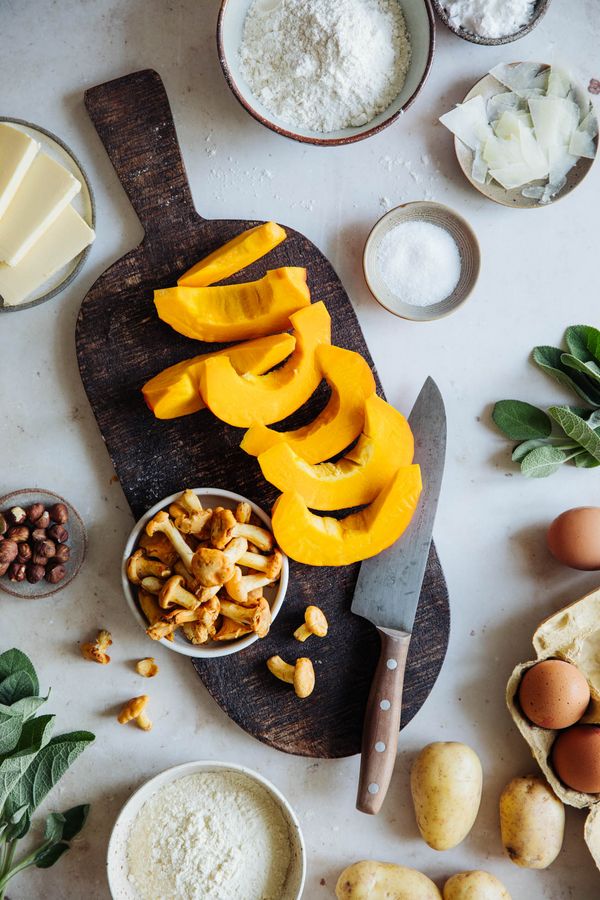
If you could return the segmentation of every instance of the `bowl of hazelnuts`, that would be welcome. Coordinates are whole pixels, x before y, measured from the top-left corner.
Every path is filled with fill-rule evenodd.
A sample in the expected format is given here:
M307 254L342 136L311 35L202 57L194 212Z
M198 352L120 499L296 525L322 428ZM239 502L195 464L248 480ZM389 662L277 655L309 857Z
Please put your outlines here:
M38 489L27 489L10 493L0 498L0 589L17 597L30 598L46 597L60 590L72 581L81 567L86 552L86 534L84 525L78 513L66 500L50 491Z

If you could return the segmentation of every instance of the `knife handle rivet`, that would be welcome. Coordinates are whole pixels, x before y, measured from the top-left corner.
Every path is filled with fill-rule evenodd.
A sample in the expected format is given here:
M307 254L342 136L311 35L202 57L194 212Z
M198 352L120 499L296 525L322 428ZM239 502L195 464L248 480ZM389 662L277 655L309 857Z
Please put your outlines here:
M378 741L375 745L375 750L380 753L384 752L386 748L386 746L384 742Z
M387 711L391 708L391 704L389 700L385 699L383 699L380 703L380 707L383 711Z
M368 790L369 794L374 795L378 793L379 791L379 785L375 783L371 783L370 785L369 783Z
M386 664L388 669L392 670L396 669L398 664L396 660L394 659L388 659Z

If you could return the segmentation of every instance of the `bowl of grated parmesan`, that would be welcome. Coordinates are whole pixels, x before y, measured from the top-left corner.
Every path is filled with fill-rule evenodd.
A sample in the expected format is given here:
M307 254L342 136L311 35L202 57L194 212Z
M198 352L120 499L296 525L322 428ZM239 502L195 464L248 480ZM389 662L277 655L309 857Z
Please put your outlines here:
M222 0L217 29L219 59L228 85L239 102L257 121L281 135L302 142L326 146L344 145L372 136L398 119L417 97L430 71L435 45L434 16L430 0L302 0Z
M243 766L224 762L197 761L170 768L143 784L131 797L121 811L111 833L107 858L108 881L113 900L274 900L300 900L306 875L306 857L304 841L297 817L288 802L275 786L261 775Z

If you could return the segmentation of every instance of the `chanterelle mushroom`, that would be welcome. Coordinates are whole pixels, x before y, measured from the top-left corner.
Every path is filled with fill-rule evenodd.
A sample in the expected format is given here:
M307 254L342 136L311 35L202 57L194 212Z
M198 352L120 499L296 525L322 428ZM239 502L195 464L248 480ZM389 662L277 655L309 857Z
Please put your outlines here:
M264 637L268 633L271 622L271 614L270 607L266 599L263 596L254 607L244 607L226 600L221 600L220 605L221 613L228 618L250 628L260 637Z
M152 536L143 533L139 541L139 547L143 549L148 557L158 559L166 566L173 569L179 558L177 553L168 539L163 533L157 533Z
M185 534L190 534L198 536L202 533L209 533L209 528L208 526L212 516L212 510L207 510L201 509L195 512L189 511L178 502L173 504L169 508L169 512L178 530Z
M317 606L309 605L305 611L305 622L294 632L294 636L297 640L302 642L312 635L322 638L326 636L328 631L328 622L323 612Z
M192 572L199 583L205 587L209 587L223 584L232 577L236 561L247 551L247 541L243 538L238 538L231 541L224 550L201 547L194 554L192 562Z
M143 730L147 731L152 728L152 723L145 713L145 708L149 702L149 698L146 694L131 699L125 704L117 718L120 724L126 724L134 719L137 725Z
M211 541L216 548L224 548L233 538L243 537L263 551L268 552L272 550L274 543L273 535L267 530L254 525L238 522L231 510L218 507L213 512L211 523Z
M254 601L250 595L271 583L272 579L260 573L255 574L243 575L239 566L235 566L232 575L229 580L225 582L225 588L229 597L237 603L243 606L252 605Z
M237 505L234 514L235 518L238 523L246 524L250 522L252 512L251 507L249 503L245 501L240 501Z
M164 609L168 609L174 606L184 607L185 609L194 610L201 604L196 596L185 589L184 585L184 580L180 575L175 575L168 579L162 588L159 595L159 605Z
M313 665L310 659L306 658L300 658L296 660L295 666L288 664L279 656L272 656L267 661L267 666L270 672L279 679L287 683L293 684L296 695L300 698L306 698L313 692L315 684L315 675Z
M183 563L188 571L192 572L192 559L194 554L192 549L188 545L169 517L168 513L164 511L160 511L146 524L146 534L151 537L158 532L166 535L182 560Z
M253 633L251 628L243 625L226 617L222 617L221 625L213 639L216 641L234 640L246 635Z
M167 578L171 573L171 569L159 560L147 558L144 554L144 549L137 549L129 559L127 563L127 576L130 582L136 584L140 584L143 578L148 577Z
M280 574L282 565L283 557L279 549L275 549L271 555L264 555L260 553L247 552L238 560L238 564L254 570L263 572L271 581L276 579Z
M98 632L95 642L88 642L81 645L81 651L83 658L104 665L108 664L111 658L106 652L108 648L112 643L112 636L107 630L103 629Z

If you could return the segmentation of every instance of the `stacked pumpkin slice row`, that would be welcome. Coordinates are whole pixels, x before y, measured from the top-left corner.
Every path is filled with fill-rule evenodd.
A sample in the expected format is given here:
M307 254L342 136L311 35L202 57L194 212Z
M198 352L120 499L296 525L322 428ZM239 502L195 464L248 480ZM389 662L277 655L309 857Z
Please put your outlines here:
M413 465L414 439L405 417L378 396L371 368L359 353L331 345L331 320L323 302L312 303L304 268L286 267L270 270L258 281L237 284L215 285L263 257L286 237L284 229L272 222L245 231L194 266L179 279L176 287L154 291L158 316L182 334L206 342L244 341L214 352L201 354L162 371L143 386L144 399L157 418L168 419L196 412L205 407L227 424L247 429L240 447L257 459L265 479L282 492L274 506L272 522L276 542L287 555L302 563L321 566L342 566L375 555L398 539L412 518L422 489L419 465ZM324 378L331 390L329 402L310 424L291 431L279 431L270 427L291 415L309 399ZM319 515L310 510L335 512L355 507L363 509L340 518Z

